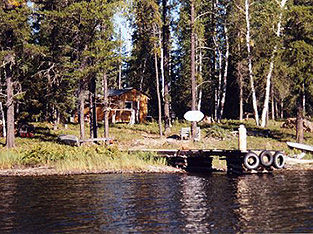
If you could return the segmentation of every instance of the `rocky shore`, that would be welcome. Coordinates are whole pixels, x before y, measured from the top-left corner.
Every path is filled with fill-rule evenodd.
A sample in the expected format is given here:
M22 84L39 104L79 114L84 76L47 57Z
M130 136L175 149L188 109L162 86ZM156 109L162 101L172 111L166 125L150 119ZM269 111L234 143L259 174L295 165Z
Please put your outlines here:
M168 166L149 166L145 168L147 169L141 170L127 170L123 171L117 170L85 170L83 171L79 170L63 171L59 171L54 168L41 166L41 167L16 168L12 169L0 169L0 176L38 176L61 175L67 175L90 174L105 174L128 173L184 173L184 171L180 169L174 167Z

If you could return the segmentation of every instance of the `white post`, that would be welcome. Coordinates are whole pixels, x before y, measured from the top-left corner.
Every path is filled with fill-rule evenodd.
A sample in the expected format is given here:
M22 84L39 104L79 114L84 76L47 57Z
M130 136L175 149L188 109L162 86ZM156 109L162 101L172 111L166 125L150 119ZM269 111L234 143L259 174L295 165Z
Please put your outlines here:
M116 111L113 111L112 118L112 123L115 124L116 120Z
M131 111L131 115L129 125L131 125L135 124L135 111L133 108Z
M244 125L240 125L239 129L237 130L239 130L238 145L239 150L243 151L247 151L247 134L246 129Z

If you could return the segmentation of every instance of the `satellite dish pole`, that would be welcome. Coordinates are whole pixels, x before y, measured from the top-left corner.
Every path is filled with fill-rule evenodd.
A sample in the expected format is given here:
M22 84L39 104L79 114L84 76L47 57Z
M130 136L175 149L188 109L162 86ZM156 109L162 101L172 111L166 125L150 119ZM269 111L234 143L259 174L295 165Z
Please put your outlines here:
M204 116L204 114L200 111L196 110L193 110L189 111L184 114L184 118L189 121L193 123L196 123L202 120ZM194 141L199 140L200 140L200 128L196 128L196 129L193 136L192 134L191 136ZM193 132L192 133L193 135Z
M191 58L191 93L192 97L191 108L192 111L196 111L196 90L195 71L195 30L194 26L195 16L195 11L194 0L191 0L191 13L190 19L191 37L190 50ZM196 121L192 121L191 126L191 134L193 141L196 137L196 133L197 125Z

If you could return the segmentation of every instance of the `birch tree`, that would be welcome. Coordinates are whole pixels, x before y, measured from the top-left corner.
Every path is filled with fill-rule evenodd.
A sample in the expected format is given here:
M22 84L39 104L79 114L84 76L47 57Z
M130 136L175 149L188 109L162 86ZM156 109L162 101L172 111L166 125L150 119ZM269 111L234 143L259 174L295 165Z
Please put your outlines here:
M224 26L225 42L226 46L225 57L224 72L223 77L223 81L221 93L220 110L219 117L220 119L223 117L225 101L226 99L227 79L228 73L229 53L229 47L230 47L229 43L228 30L228 26L226 22L225 22Z
M269 102L271 86L271 80L274 67L274 62L275 56L277 52L277 43L276 43L273 49L272 55L270 59L269 70L267 75L266 82L265 95L263 108L262 112L261 123L261 127L265 127L266 125L267 116L269 107ZM281 31L282 18L284 9L286 4L287 0L281 0L280 5L280 11L278 20L277 25L276 35L277 39L280 37Z
M227 20L228 16L228 9L230 2L226 1L215 0L213 4L213 10L212 14L214 18L214 24L213 37L215 57L216 57L214 66L217 73L216 95L215 108L215 117L217 121L221 120L223 116L226 98L227 84L228 75L229 53L230 47L229 43L228 26Z
M162 50L160 37L160 33L159 36L159 41L160 45L158 48L157 43L157 39L156 32L159 31L156 24L154 24L154 38L155 36L154 43L154 47L155 69L156 87L158 110L158 120L159 134L161 138L163 134L162 125L162 107L160 89L159 71L158 64L158 49L159 47L161 52ZM162 65L162 60L161 63Z
M163 58L163 70L164 68L163 75L163 80L164 84L163 88L164 92L164 114L165 130L165 134L169 134L171 130L170 129L170 124L171 120L170 119L170 103L169 82L169 72L170 68L169 66L170 60L169 56L170 44L170 35L169 14L169 9L168 0L162 0L163 12L163 38L162 42Z
M252 97L252 102L253 106L254 114L255 121L257 126L259 125L259 120L258 107L256 93L254 82L253 72L252 63L251 43L250 32L251 31L250 24L250 14L249 9L250 5L249 0L245 0L245 9L246 29L246 42L248 61L248 69L250 82Z

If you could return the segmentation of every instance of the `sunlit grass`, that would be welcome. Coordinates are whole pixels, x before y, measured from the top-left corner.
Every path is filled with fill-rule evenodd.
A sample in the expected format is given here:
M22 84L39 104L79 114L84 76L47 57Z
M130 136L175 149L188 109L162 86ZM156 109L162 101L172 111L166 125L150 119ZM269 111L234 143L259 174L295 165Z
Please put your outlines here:
M237 149L238 145L238 137L236 132L241 123L236 120L222 120L222 122L211 125L199 123L201 130L201 140L197 142L177 140L170 141L163 137L161 141L158 134L158 126L156 122L132 125L124 124L116 124L110 126L110 136L115 139L114 147L108 147L104 145L85 145L77 147L62 145L57 142L58 135L63 134L69 134L79 136L79 128L78 124L58 125L57 130L53 130L53 125L46 123L34 123L36 130L34 138L16 138L16 148L9 150L4 147L5 139L1 137L0 142L3 146L0 149L0 169L6 169L24 167L48 166L62 172L68 171L147 171L150 167L157 166L165 166L166 162L164 158L158 158L153 155L142 154L138 153L130 154L120 151L122 145L126 149L133 147L134 143L139 140L143 142L151 140L151 145L147 144L143 145L144 148L166 149ZM301 151L288 148L286 141L295 141L295 130L280 128L282 122L278 122L270 121L266 129L271 133L267 136L262 135L263 129L256 126L253 120L243 122L247 129L248 133L258 133L255 135L248 135L247 139L248 149L257 149L280 150L285 151L287 155L292 155L301 153ZM181 127L189 127L190 123L183 121L175 121L171 129L171 135L179 135ZM304 144L313 145L313 133L305 133L304 138ZM218 167L225 165L224 161L213 160L213 163ZM101 124L98 132L98 137L103 137L103 127ZM86 123L86 138L89 138L89 127ZM312 155L307 155L306 158L312 158Z
M156 155L144 153L130 154L120 151L116 147L96 146L97 145L76 147L61 145L49 142L42 143L39 143L29 146L25 149L18 148L11 150L2 149L0 152L0 169L6 169L31 167L46 166L54 168L61 172L66 172L79 171L83 172L94 171L104 172L129 171L147 171L148 166L166 166L166 162L165 159L153 157Z
M0 153L0 169L11 169L15 167L20 165L21 161L21 154L19 150L15 149L11 149L9 150L1 150Z

